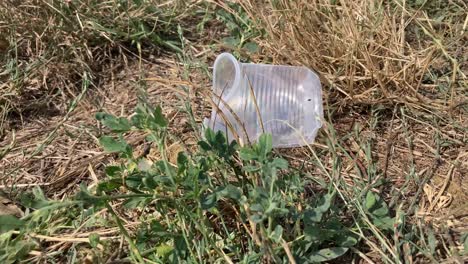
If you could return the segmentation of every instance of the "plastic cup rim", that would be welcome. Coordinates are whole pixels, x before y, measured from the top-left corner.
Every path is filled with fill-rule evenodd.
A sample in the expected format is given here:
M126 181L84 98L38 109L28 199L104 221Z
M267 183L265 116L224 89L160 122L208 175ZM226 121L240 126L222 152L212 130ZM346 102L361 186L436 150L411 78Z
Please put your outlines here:
M239 87L241 70L239 62L237 60L232 54L228 53L220 53L222 54L218 55L215 61L213 68L214 75L213 76L213 88L215 87L216 81L216 69L219 63L223 61L224 60L228 60L234 65L235 71L234 81L231 87L225 87L229 90L232 88Z

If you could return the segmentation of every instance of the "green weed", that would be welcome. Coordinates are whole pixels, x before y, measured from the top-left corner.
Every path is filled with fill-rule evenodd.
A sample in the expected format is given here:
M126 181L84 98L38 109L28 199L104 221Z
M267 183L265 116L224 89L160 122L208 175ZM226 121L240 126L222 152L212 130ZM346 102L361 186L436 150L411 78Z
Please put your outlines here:
M102 218L95 213L106 209L112 218L105 221L105 225L118 228L127 241L128 256L132 261L140 263L151 261L159 263L203 262L256 263L265 261L282 262L313 263L329 261L343 256L372 234L386 243L388 235L393 233L396 221L385 201L375 192L351 190L340 182L320 183L321 187L312 189L307 186L316 186L317 180L302 172L289 167L288 161L272 152L272 136L263 134L255 145L241 147L234 141L229 143L222 133L206 130L197 150L191 154L179 152L176 164L171 164L166 157L166 143L168 136L168 122L162 113L162 109L141 104L129 119L99 112L95 117L112 133L101 137L99 141L106 152L113 153L121 158L121 163L107 166L105 170L107 177L96 186L89 188L83 185L80 192L71 200L60 202L47 200L38 188L32 195L24 195L21 204L31 211L19 220L12 216L0 218L4 238L14 250L2 253L5 259L25 258L28 250L35 248L26 234L44 231L54 233L51 222L60 221L56 228L69 228ZM161 155L161 159L153 161L144 156L136 156L132 146L126 142L124 135L131 132L145 133L147 141L153 143ZM119 208L124 210L146 212L133 219L141 224L135 230L128 230L118 213ZM88 244L93 248L110 245L103 242L98 234L90 233ZM67 207L69 212L66 217L55 211L62 212ZM388 258L388 262L397 261L397 256ZM381 250L394 253L390 246ZM12 234L21 234L13 240Z
M241 4L228 2L230 3L220 4L221 8L217 9L214 13L217 19L223 22L228 30L229 30L230 36L223 38L224 44L234 50L234 54L239 55L239 52L242 50L251 54L258 52L259 48L254 39L265 34L265 31L256 26L255 22L246 11Z

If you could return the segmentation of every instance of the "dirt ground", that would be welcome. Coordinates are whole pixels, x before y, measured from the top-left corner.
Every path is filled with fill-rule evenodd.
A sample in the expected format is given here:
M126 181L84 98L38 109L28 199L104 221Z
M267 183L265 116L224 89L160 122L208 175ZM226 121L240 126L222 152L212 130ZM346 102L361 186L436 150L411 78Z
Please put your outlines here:
M102 131L94 117L95 112L105 111L118 116L129 116L138 102L139 84L143 78L146 87L149 101L154 104L160 104L170 121L170 126L175 136L171 141L169 157L174 160L179 150L188 150L196 145L200 134L192 129L186 110L185 102L190 102L198 124L211 113L210 104L205 95L210 88L210 78L200 69L190 70L188 78L184 78L188 71L175 57L168 56L148 61L129 61L122 65L115 64L109 66L109 75L96 87L90 87L88 91L78 103L76 109L67 116L65 108L36 115L27 116L15 121L16 125L0 143L0 147L12 146L9 152L0 162L2 183L0 189L6 190L13 186L12 192L20 192L26 188L37 186L43 187L47 194L57 199L62 199L76 192L80 183L97 183L105 164L112 163L115 157L105 154L97 142ZM424 199L418 201L420 216L440 224L448 224L455 228L466 229L468 221L467 214L468 184L466 180L468 168L468 147L462 143L463 135L443 135L459 143L458 148L451 148L450 151L436 150L432 147L434 128L429 125L410 121L410 130L403 134L403 120L390 118L376 130L372 130L369 126L370 115L366 109L358 108L349 108L331 118L336 130L343 135L352 131L354 126L358 125L362 134L375 142L374 155L387 178L393 185L392 190L380 190L384 192L399 192L401 188L412 188L424 192ZM423 186L402 186L409 174L411 159L415 162L415 176L428 178L427 184ZM309 156L307 147L290 150L279 150L292 161L303 161ZM366 157L356 138L351 137L347 143L356 160L365 161ZM352 160L347 160L345 177L359 177ZM142 135L129 135L129 141L143 151L144 147ZM409 136L414 137L415 144L410 148L405 138ZM315 145L318 149L327 147L319 140ZM153 152L155 160L158 154Z

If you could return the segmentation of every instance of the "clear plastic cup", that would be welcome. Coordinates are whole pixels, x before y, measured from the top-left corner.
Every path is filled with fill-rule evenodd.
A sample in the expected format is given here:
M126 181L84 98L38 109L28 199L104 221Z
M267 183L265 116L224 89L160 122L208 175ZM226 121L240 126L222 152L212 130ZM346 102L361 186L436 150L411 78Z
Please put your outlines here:
M240 63L230 53L222 53L217 58L214 64L213 77L213 99L214 105L210 120L205 120L205 125L216 131L224 131L230 140L238 139L244 143L249 142L255 142L262 133L272 133L274 147L292 147L301 146L313 143L318 130L322 124L323 113L321 85L317 74L305 67L267 65L263 64Z

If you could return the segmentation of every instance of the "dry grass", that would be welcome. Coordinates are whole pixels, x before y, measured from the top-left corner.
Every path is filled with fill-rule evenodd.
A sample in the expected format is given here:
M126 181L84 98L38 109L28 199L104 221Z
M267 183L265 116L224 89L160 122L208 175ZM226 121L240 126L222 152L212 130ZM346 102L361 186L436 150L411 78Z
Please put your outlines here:
M317 71L325 85L324 92L327 104L329 125L333 125L339 140L352 155L352 160L342 154L343 167L351 169L341 173L350 185L354 184L353 178L365 176L371 163L366 154L365 142L371 142L372 155L378 162L378 171L392 184L391 190L382 189L393 205L403 208L411 216L414 205L419 205L418 214L410 221L421 226L435 225L446 243L453 239L443 235L449 229L455 237L466 231L467 195L466 173L468 169L467 145L468 127L467 105L468 101L467 14L468 5L463 1L449 1L445 3L437 1L424 1L423 5L411 1L291 1L249 1L243 5L253 19L267 31L267 40L261 42L264 54L278 64L305 65ZM323 157L327 164L328 168L333 169L333 158ZM401 200L411 198L420 200L407 203ZM458 256L449 261L462 261ZM370 247L377 250L376 245L369 242ZM307 153L301 153L297 158L303 157ZM408 178L417 175L418 180Z
M178 1L167 2L158 0L150 1L129 1L125 3L116 1L73 1L35 0L21 1L8 0L0 2L0 48L2 69L0 89L0 138L4 130L18 127L29 116L59 114L67 107L66 102L71 99L76 98L83 84L83 78L87 78L97 87L108 71L105 67L113 59L121 60L128 56L156 54L162 50L180 51L180 41L177 31L177 23L170 22L175 20L185 29L189 29L191 14L185 14L185 7L193 3Z
M177 26L183 28L184 42L189 48L184 51L184 56L190 56L192 61L200 57L204 58L209 48L199 44L207 41L211 36L198 36L195 29L201 18L192 12L198 9L196 1L147 1L143 2L129 1L128 6L120 5L115 1L62 1L30 0L26 1L0 1L0 58L2 70L0 76L0 194L2 198L0 206L0 215L19 210L17 198L29 190L40 186L49 199L63 200L77 192L80 182L93 186L102 179L104 165L112 163L115 157L106 155L98 144L97 138L103 133L93 116L97 111L105 111L118 115L128 116L132 111L142 94L153 104L165 103L164 114L171 118L174 137L169 141L171 156L177 156L178 146L187 150L196 143L196 135L181 112L188 95L180 86L206 87L206 77L199 78L192 74L197 80L196 86L186 80L187 69L172 53L182 48ZM48 259L65 260L65 256L56 253L69 251L76 244L79 248L77 257L83 261L97 261L90 254L89 248L79 246L88 241L89 230L109 240L111 245L119 250L104 257L119 258L126 253L119 244L118 230L99 225L91 228L82 226L71 232L64 230L56 232L55 226L61 225L69 213L72 218L78 216L71 210L52 220L37 234L30 234L29 238L37 241L39 247L29 253L27 262L42 262ZM140 222L135 222L135 214L129 212L121 213L120 204L116 204L117 211L128 224L123 225L133 231ZM136 151L144 152L144 135L129 135L131 144L135 145ZM204 111L203 104L199 103L193 107L198 116ZM194 103L201 101L195 92L190 96ZM107 212L101 212L96 216L106 218ZM191 43L191 37L196 37L199 43ZM156 160L158 153L150 153Z
M92 187L105 178L104 167L109 164L117 164L122 161L115 156L104 153L98 142L98 137L104 132L94 119L94 114L100 110L120 116L129 116L138 102L138 97L143 84L147 100L154 104L163 106L165 115L169 118L172 137L168 140L167 153L169 161L176 163L178 152L184 150L190 152L197 144L198 131L194 130L185 111L185 104L190 96L196 122L201 122L208 109L196 87L209 87L208 80L197 73L191 75L196 78L195 83L182 78L185 70L175 57L154 58L151 62L132 60L121 69L111 73L103 79L104 84L95 90L90 90L70 116L65 120L59 116L44 117L28 123L16 132L16 140L14 145L0 162L0 197L9 197L13 200L24 192L35 187L41 187L48 198L58 200L64 200L77 193L80 183ZM28 263L38 263L46 259L65 260L66 256L57 253L76 249L77 257L80 261L100 261L126 258L126 245L120 243L119 229L108 224L98 224L91 226L85 223L73 230L54 230L54 226L62 225L67 217L61 217L53 220L38 233L27 235L39 242L41 250L32 250L27 258ZM139 218L145 213L138 210L131 210L123 208L121 203L117 202L112 206L121 219L125 222L124 226L131 234L135 234L144 222ZM128 142L135 147L135 155L142 155L150 145L145 141L145 134L134 133L127 136ZM99 247L99 254L88 248L89 234L99 234L102 241L109 241L109 247ZM20 211L19 216L24 214L16 202L10 201L0 205L0 214ZM152 147L146 155L149 160L158 161L161 157L157 150ZM92 217L107 219L110 215L104 210ZM38 151L38 147L55 131L51 139ZM10 142L12 134L8 132L2 144ZM181 85L191 88L190 95L182 89ZM112 253L107 253L109 248L117 249ZM67 216L73 219L82 212L74 216Z
M392 1L386 4L381 1L337 1L336 5L327 1L277 1L276 5L268 8L251 2L247 9L251 11L252 17L260 19L262 24L266 26L269 38L268 42L264 42L265 53L273 56L276 62L283 62L306 65L318 71L329 88L327 92L342 107L348 104L402 104L429 113L433 111L456 112L466 104L466 92L468 63L466 47L462 43L466 43L466 4L462 1L453 1L451 8L438 15L428 14L427 10L435 9L443 7L431 7L429 3L418 8L402 1Z
M323 81L327 113L327 123L314 146L279 152L288 158L291 164L318 179L344 181L348 187L339 186L340 190L354 200L352 191L370 188L384 197L397 214L406 215L404 229L395 231L394 237L370 238L351 254L350 259L379 263L382 256L394 254L407 263L432 262L462 263L467 257L458 255L460 235L468 230L467 219L468 124L467 106L468 94L467 5L462 1L450 0L447 6L432 0L418 6L414 1L352 1L304 0L255 1L240 1L251 18L268 34L257 39L262 48L262 56L254 56L259 62L272 60L276 64L306 65L319 73ZM199 124L207 113L209 80L197 67L209 64L216 54L208 44L225 33L212 28L200 37L191 37L195 24L191 13L180 7L181 2L169 7L178 14L147 11L148 6L169 3L156 1L143 6L131 5L123 11L115 2L77 1L50 1L40 0L16 1L7 0L0 3L0 57L3 66L0 76L0 191L7 191L10 198L34 186L41 186L49 198L64 199L77 191L79 182L95 186L104 176L104 165L121 161L103 153L96 140L103 132L93 117L95 112L104 111L120 116L129 116L144 90L147 101L162 105L172 130L167 149L168 160L175 164L179 150L191 151L196 146L199 135L184 110L187 101L194 111L195 122ZM45 229L39 234L28 234L41 246L30 252L28 261L65 260L64 252L75 252L81 261L126 260L125 244L117 228L98 224L91 226L84 224L73 230ZM113 208L131 234L138 233L142 211L125 209L121 203L114 203ZM167 53L183 45L173 46L178 39L177 22L185 29L183 54L177 57ZM107 248L90 249L87 243L90 233L100 234L102 240L110 241ZM127 137L140 154L148 147L143 135L131 134ZM429 229L436 233L437 249L433 256L425 252ZM403 235L410 235L422 250L412 255L408 242L401 243ZM160 152L150 149L148 159L160 160ZM98 218L109 219L109 211L94 212ZM66 216L48 224L52 227L63 225ZM70 100L82 94L82 98L70 107ZM5 205L15 209L14 202ZM222 1L217 6L228 8ZM374 184L382 180L386 185ZM194 1L184 6L200 3Z
M186 75L186 70L182 71L169 53L181 50L181 41L177 28L178 24L184 30L184 41L190 43L190 38L196 37L199 43L206 41L210 36L197 37L195 28L201 18L192 12L198 9L197 1L151 1L145 2L133 1L123 4L113 1L51 1L43 0L11 1L0 2L0 41L2 73L0 77L0 137L1 185L3 189L14 182L25 187L44 186L58 198L76 188L71 183L79 183L88 171L87 166L98 167L102 157L97 143L94 113L104 109L117 114L129 114L135 106L142 91L147 93L144 78L157 71L160 80L166 80L165 86L173 86L175 79L174 74ZM203 55L207 53L206 47L190 44L186 54L199 53ZM149 98L154 99L154 91L150 90ZM149 69L150 65L161 66ZM174 104L166 110L174 109Z
M177 86L181 84L187 87L200 87L209 86L203 78L198 78L197 85L187 81L179 80L184 71L172 56L167 58L154 59L152 63L132 61L120 70L114 72L104 79L104 84L98 87L101 89L88 91L71 115L65 119L60 116L52 116L26 123L16 134L14 139L9 132L2 143L6 144L14 140L14 144L0 161L0 189L4 190L13 187L18 187L19 192L26 187L41 186L52 196L56 198L63 198L76 191L80 182L93 181L92 173L100 170L108 158L102 151L97 139L102 132L93 115L99 111L104 111L120 116L127 116L131 114L138 101L138 96L143 88L136 84L142 82L142 78L148 73L145 83L145 92L148 100L155 104L163 104L165 114L170 117L173 133L178 138L171 143L183 145L185 150L196 144L196 138L186 116L183 112L184 102L189 95ZM204 113L207 109L197 92L193 91L192 97L193 107L198 123L202 120ZM132 135L128 136L132 145L143 147L144 135ZM164 80L171 80L170 84Z
M357 123L378 112L379 120L374 124L375 120L368 120L366 125L372 127L374 135L391 136L392 143L405 143L398 137L404 122L410 122L415 142L412 152L419 149L416 156L422 156L425 149L431 153L430 157L448 158L454 161L464 159L467 127L467 79L468 64L466 45L467 31L465 10L468 6L462 1L450 1L452 5L446 6L434 1L429 1L420 7L405 1L384 2L363 0L350 2L342 1L297 1L277 1L273 4L265 5L252 1L245 5L251 16L267 29L268 40L262 42L264 53L273 58L274 62L305 65L318 71L324 83L330 121L338 128ZM450 141L448 149L442 149L433 145L435 135ZM351 113L360 114L361 118L351 117ZM385 151L380 148L379 155L384 156ZM384 139L377 139L378 143L385 144Z

